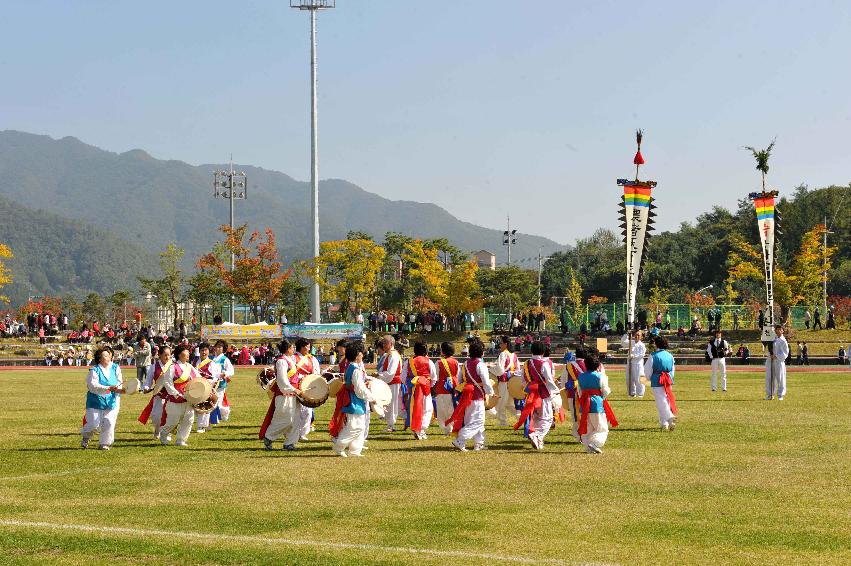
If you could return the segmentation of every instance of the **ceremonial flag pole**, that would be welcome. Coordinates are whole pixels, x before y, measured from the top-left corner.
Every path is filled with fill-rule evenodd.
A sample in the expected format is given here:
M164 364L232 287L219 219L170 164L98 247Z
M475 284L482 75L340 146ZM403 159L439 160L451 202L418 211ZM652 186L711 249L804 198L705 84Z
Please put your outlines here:
M620 225L626 249L626 292L628 341L627 364L627 391L632 380L632 372L631 355L635 320L636 300L640 273L653 224L655 204L651 194L653 188L657 185L656 181L639 181L639 169L645 162L641 152L641 144L643 140L643 131L639 129L636 133L637 151L632 162L636 167L635 180L618 179L617 184L624 187L620 207Z
M765 177L769 170L768 161L775 142L773 141L766 149L758 150L748 145L744 148L751 151L757 163L756 168L762 174L762 192L750 192L748 197L754 202L756 217L762 248L766 295L766 313L761 330L761 342L766 346L769 357L771 392L772 398L775 392L775 385L774 364L772 359L774 335L774 310L773 271L775 255L775 233L780 234L776 223L779 219L779 213L775 206L775 199L780 193L776 190L766 191Z

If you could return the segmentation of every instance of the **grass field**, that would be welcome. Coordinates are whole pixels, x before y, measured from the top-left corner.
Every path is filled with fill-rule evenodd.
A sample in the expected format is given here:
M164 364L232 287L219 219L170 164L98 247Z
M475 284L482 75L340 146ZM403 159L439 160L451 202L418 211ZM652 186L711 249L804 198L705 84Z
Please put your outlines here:
M489 422L487 452L455 453L435 427L427 441L417 443L405 433L384 434L375 421L366 457L341 459L332 453L326 431L330 405L318 410L316 433L294 453L264 451L256 433L268 402L254 382L254 371L240 369L232 389L233 419L205 435L191 435L188 448L161 447L136 420L147 396L124 397L113 451L80 450L78 429L83 412L84 370L0 371L0 386L6 400L0 419L0 564L514 564L851 564L851 373L789 373L789 392L784 402L764 402L762 373L730 373L729 393L709 393L707 372L680 372L675 386L681 413L676 432L659 432L652 399L627 400L623 393L623 372L610 371L614 409L622 425L611 432L604 455L586 455L561 426L549 435L546 451L535 453L519 434Z

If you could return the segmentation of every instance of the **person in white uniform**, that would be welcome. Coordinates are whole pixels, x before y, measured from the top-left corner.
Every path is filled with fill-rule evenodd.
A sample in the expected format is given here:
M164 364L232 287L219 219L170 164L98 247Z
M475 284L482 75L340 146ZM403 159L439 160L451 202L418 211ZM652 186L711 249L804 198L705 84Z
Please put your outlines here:
M776 337L771 344L771 352L766 361L766 400L772 400L776 394L778 400L783 400L786 393L786 366L785 361L789 354L789 345L784 335L784 331L782 325L776 325L774 329Z
M644 359L647 351L645 345L642 341L642 332L639 330L635 330L632 348L629 352L628 360L626 370L626 380L627 392L630 397L636 397L643 398L645 391L645 385L641 382L640 378L645 375L644 368ZM621 340L622 344L625 348L629 348L629 334L625 334Z
M731 354L731 349L727 341L723 339L721 330L716 330L714 338L710 340L707 346L707 354L711 360L711 389L714 393L717 389L717 380L720 374L721 382L721 387L723 392L727 392L726 357Z
M262 424L260 435L266 450L272 450L274 441L284 436L284 450L293 451L301 435L301 422L300 405L297 400L297 396L302 392L293 384L297 379L296 363L294 357L295 349L293 344L286 340L282 340L278 347L281 355L275 360L275 381L270 390L274 394L271 420Z
M366 415L370 412L370 404L375 400L366 384L363 366L363 342L356 341L346 344L346 358L349 363L343 378L344 386L349 392L349 404L342 408L344 415L344 425L334 438L332 445L333 451L341 457L354 456L361 456L365 436L364 430L367 425Z
M507 426L508 422L508 417L518 417L519 411L515 408L513 400L508 392L508 382L513 376L523 377L523 369L519 361L516 353L512 352L510 339L508 336L502 335L499 343L500 353L496 362L496 367L500 369L501 373L498 379L498 390L499 398L495 410L496 415L500 426Z

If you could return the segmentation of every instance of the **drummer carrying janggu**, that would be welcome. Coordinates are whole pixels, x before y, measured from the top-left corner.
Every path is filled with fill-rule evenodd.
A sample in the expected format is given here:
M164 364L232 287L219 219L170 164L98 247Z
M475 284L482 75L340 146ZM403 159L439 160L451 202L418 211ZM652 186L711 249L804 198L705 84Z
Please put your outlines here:
M365 374L362 363L364 350L363 343L358 341L347 344L345 353L346 359L349 363L346 369L343 387L339 393L337 406L329 424L329 431L333 439L332 448L340 457L355 456L361 456L364 438L364 430L370 409L369 404L375 400L365 383Z

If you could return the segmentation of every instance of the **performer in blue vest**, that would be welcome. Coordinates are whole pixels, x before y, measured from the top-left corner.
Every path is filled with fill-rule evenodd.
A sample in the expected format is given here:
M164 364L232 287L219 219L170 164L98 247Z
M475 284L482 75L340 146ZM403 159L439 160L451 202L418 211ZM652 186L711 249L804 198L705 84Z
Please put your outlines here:
M354 456L361 456L364 439L364 430L370 408L369 403L373 402L374 398L366 385L363 363L364 346L361 341L347 343L346 348L346 358L349 362L345 373L344 384L337 397L338 401L337 406L329 424L329 431L333 439L332 449L341 457Z
M87 381L86 411L81 432L82 437L81 446L85 449L96 431L100 431L99 446L101 450L109 450L114 441L115 426L120 406L120 393L125 393L121 371L119 366L112 362L113 352L110 347L106 346L95 351L94 359L96 364L91 369L88 374Z
M673 356L667 350L669 341L660 336L655 338L656 351L650 356L645 364L645 375L649 375L651 388L657 408L661 430L666 431L672 430L676 427L675 419L678 412L673 391L675 364Z
M587 370L580 374L577 379L579 400L581 415L577 432L588 453L600 454L607 439L610 425L616 427L618 423L607 399L611 392L606 374L603 370L599 351L593 347L588 347L585 352L584 362Z
M211 368L212 376L220 378L217 386L218 396L217 406L209 416L209 420L210 424L214 425L229 419L231 411L226 389L228 385L235 373L234 368L226 353L229 344L224 340L220 339L215 344L213 348L212 361L214 365Z

